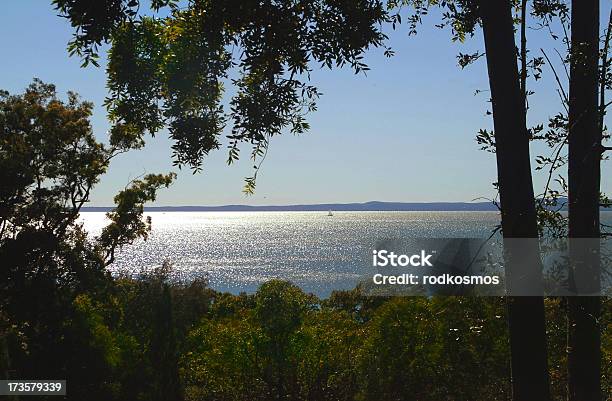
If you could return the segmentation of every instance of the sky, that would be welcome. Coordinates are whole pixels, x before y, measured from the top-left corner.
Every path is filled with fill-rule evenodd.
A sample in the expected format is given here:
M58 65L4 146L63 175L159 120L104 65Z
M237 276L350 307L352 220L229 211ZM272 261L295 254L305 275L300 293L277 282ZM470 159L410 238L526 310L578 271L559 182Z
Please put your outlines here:
M480 150L474 138L480 128L492 129L486 92L475 96L475 91L488 89L485 58L462 70L457 63L457 53L471 53L484 48L480 32L463 44L451 43L449 31L433 27L439 22L439 15L433 13L425 18L417 36L408 36L406 26L384 28L396 56L386 59L381 48L368 51L364 59L371 69L366 75L355 75L350 69L326 70L313 65L312 82L323 94L318 103L318 111L306 117L312 127L308 133L297 136L288 133L272 139L267 157L259 173L255 195L245 196L242 191L244 177L251 175L252 164L247 158L232 166L226 165L227 149L221 148L206 158L203 172L194 175L187 169L180 171L172 166L171 143L164 130L153 138L147 137L146 147L117 157L93 192L90 206L112 206L114 195L133 179L145 173L179 172L178 178L172 187L159 192L155 205L293 204L366 202L374 200L404 202L467 202L480 197L490 198L495 195L492 184L496 179L495 155ZM61 94L71 89L95 104L92 126L98 139L106 142L109 125L102 103L107 94L104 59L100 67L81 68L78 57L69 57L65 48L73 33L66 19L58 17L48 0L7 1L0 16L0 88L19 94L36 77L55 85ZM529 124L544 123L561 109L553 76L545 66L544 78L529 85L537 93L530 97ZM542 47L554 56L554 46L562 51L562 44L551 39L548 34L532 25L528 32L529 45L535 52ZM612 192L609 178L612 168L610 161L602 163L602 190ZM545 182L545 173L534 172L535 193L540 192ZM531 150L533 158L538 153L550 154L543 146L534 144ZM602 0L602 22L610 11L610 1Z

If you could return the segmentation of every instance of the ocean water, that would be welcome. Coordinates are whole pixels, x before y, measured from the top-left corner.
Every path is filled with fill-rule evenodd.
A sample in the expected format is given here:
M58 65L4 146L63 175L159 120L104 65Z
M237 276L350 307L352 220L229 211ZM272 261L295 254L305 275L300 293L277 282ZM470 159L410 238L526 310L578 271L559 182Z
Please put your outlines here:
M392 239L455 238L488 238L501 219L497 212L471 212L336 212L331 217L325 212L149 212L144 214L152 219L152 230L147 241L141 240L120 250L111 271L138 274L143 271L160 265L167 261L173 265L173 271L180 279L207 278L212 288L233 293L254 292L263 282L276 278L292 281L306 291L326 298L333 289L351 289L370 271L372 251L380 241ZM107 222L103 212L85 212L80 215L85 228L93 236L98 235ZM601 212L602 223L612 226L612 212Z
M349 289L354 287L367 267L365 260L370 260L372 250L377 241L393 238L487 238L500 220L497 212L337 212L331 217L325 212L151 212L144 214L152 218L152 231L147 241L140 241L121 250L111 268L115 272L138 272L161 264L165 261L172 262L175 273L184 278L207 276L213 289L235 293L255 291L262 283L273 278L290 280L308 292L326 297L334 289ZM104 212L85 212L80 215L86 230L92 235L97 235L106 223Z

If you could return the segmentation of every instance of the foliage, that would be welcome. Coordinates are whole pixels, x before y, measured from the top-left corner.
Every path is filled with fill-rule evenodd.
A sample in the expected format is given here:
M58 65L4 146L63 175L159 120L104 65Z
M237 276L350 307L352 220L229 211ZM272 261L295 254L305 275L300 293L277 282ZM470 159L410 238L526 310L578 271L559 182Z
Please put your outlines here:
M4 91L0 93L0 171L2 184L0 195L0 238L14 238L22 232L43 229L57 235L65 231L73 222L80 208L86 201L92 187L106 170L112 151L96 142L88 120L92 111L92 103L81 102L76 94L70 92L66 103L57 98L54 86L34 80L23 95L11 95Z
M69 20L71 25L75 30L73 38L68 44L69 55L77 55L83 59L83 68L90 63L98 67L98 48L101 44L106 43L116 26L136 16L140 7L140 0L114 0L92 1L70 0L53 0L52 3L54 7L61 15ZM158 10L165 6L176 7L176 0L151 0L151 9Z
M253 193L258 169L266 153L271 137L284 131L299 134L308 130L305 114L316 109L315 100L321 93L309 83L313 64L330 68L348 65L357 73L369 70L363 59L363 52L368 48L382 46L386 37L379 26L388 19L382 2L373 0L346 1L310 0L273 2L222 0L213 1L195 0L180 8L172 1L157 1L152 4L154 11L168 5L171 15L164 17L139 16L140 1L115 0L94 5L80 0L54 0L55 6L77 30L68 50L83 57L85 65L97 57L97 45L111 40L108 69L109 96L106 102L113 124L110 143L126 148L142 147L145 133L154 134L166 126L172 139L175 164L200 170L205 155L221 146L220 136L229 120L232 128L227 136L230 164L239 158L240 143L251 143L254 174L246 179L245 193ZM229 113L225 112L222 102L225 88L229 83L234 93L229 103Z
M98 239L99 244L106 250L105 257L106 265L114 262L115 250L125 245L131 244L137 239L141 238L146 240L148 233L151 229L151 221L149 217L145 222L142 218L144 211L144 202L154 202L156 198L156 191L161 187L168 187L176 177L176 174L171 173L167 175L160 175L150 174L146 176L141 180L134 180L131 185L120 192L115 196L114 201L116 205L115 209L107 214L106 216L110 222L103 230Z
M79 101L77 94L69 93L67 103L58 99L54 87L35 80L22 95L13 95L3 92L0 98L0 171L2 183L0 198L0 258L3 267L0 272L0 306L13 332L19 337L23 353L33 362L26 371L26 376L34 377L37 366L61 369L61 354L69 345L62 325L75 311L73 301L85 288L104 288L107 278L100 255L76 222L80 208L86 202L91 189L106 168L113 153L95 141L88 119L91 114L92 104ZM47 344L51 350L45 350L42 344Z
M187 400L262 400L279 399L302 400L431 400L447 399L474 400L508 399L509 352L504 298L420 297L398 298L380 298L369 310L370 318L365 320L349 312L353 307L330 306L330 299L318 301L287 283L274 281L263 285L255 295L225 296L225 303L235 303L232 308L224 307L220 314L214 308L192 327L181 356L180 369ZM555 399L564 399L566 382L565 329L564 307L559 299L546 299L552 385ZM335 299L358 299L358 292L352 290L345 293L336 292ZM256 299L265 299L269 306L262 310ZM602 331L604 342L610 339L603 322ZM279 332L268 332L272 320ZM604 308L607 317L610 312L609 303ZM358 304L369 304L365 296ZM272 338L283 343L274 345Z
M430 299L420 298L391 299L379 308L369 328L370 333L364 345L362 368L364 380L364 399L379 398L393 400L398 399L437 400L446 398L457 399L507 399L508 387L504 378L508 376L507 367L509 356L504 342L507 338L503 300L498 298L485 299L439 298Z
M172 177L155 176L136 182L117 197L118 206L111 214L114 220L101 239L89 238L78 220L80 210L89 200L90 192L112 160L121 150L114 147L107 147L96 141L89 120L92 109L92 103L81 101L76 93L69 93L65 101L58 97L54 86L35 80L23 94L12 95L3 90L0 94L0 256L3 265L0 271L0 343L11 349L9 371L17 372L19 377L61 377L81 384L71 390L75 398L110 399L116 390L104 380L122 360L117 338L106 324L106 311L99 310L99 306L113 286L113 282L105 267L110 261L105 257L126 241L144 237L142 217L143 203L155 198L155 191L162 184L168 186ZM112 229L119 224L120 230Z

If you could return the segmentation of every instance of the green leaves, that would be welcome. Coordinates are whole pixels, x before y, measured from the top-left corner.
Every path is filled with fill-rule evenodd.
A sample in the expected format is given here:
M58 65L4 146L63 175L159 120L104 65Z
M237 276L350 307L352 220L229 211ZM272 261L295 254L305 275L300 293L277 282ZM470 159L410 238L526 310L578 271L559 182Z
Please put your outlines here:
M88 201L90 190L107 168L113 152L95 140L89 121L92 111L92 103L81 101L75 93L69 93L66 102L57 97L55 87L35 79L23 95L10 95L6 92L0 93L0 181L0 224L4 229L0 235L10 232L14 235L29 228L44 228L57 234L61 233L74 222L82 205Z
M75 29L74 37L68 44L67 49L70 55L78 55L82 60L82 68L91 64L98 67L98 47L107 42L113 30L122 23L136 16L140 1L132 0L105 0L101 1L67 0L53 0L52 4L62 17L66 18ZM170 3L163 0L158 0L153 4Z
M343 1L303 0L292 2L269 2L228 0L206 1L192 1L185 9L172 8L171 15L165 18L124 18L112 28L112 46L109 54L108 77L109 97L106 103L113 124L112 143L127 148L141 147L145 133L154 134L166 126L174 143L172 147L175 165L189 167L199 172L206 154L222 146L220 137L228 124L227 143L229 150L228 164L238 159L240 146L245 143L252 146L251 156L258 161L262 144L286 130L295 134L306 132L310 128L304 117L316 109L317 88L308 84L312 64L330 67L348 65L357 73L370 69L363 61L363 52L371 46L380 46L386 38L379 26L388 19L381 1ZM229 113L221 105L228 80L233 94L229 102ZM246 188L254 189L255 173L246 182ZM154 7L163 6L165 2L155 2Z
M480 129L476 136L477 145L481 145L480 150L482 150L491 153L496 153L495 141L495 137L494 132L484 129Z
M176 177L175 172L166 175L158 174L150 174L141 179L133 181L130 186L118 193L114 199L116 206L113 211L107 213L107 217L111 222L103 230L97 240L98 244L105 252L105 263L109 264L114 261L116 249L132 243L137 239L141 238L146 240L151 229L151 222L150 217L143 221L144 203L155 201L157 190L162 187L168 187Z
M54 0L53 5L75 28L74 37L68 45L69 53L83 58L83 66L98 65L98 47L105 42L112 42L107 66L109 95L105 103L112 123L111 145L125 150L144 147L144 136L167 128L173 143L174 164L180 168L185 165L199 172L206 154L222 146L220 138L227 125L231 125L227 138L230 163L238 158L238 147L245 143L253 147L251 155L256 157L259 144L287 130L297 135L310 129L303 116L316 109L316 100L320 94L315 87L308 85L313 65L331 68L348 65L357 73L365 73L370 69L363 60L363 54L368 48L382 46L387 37L381 31L381 24L391 20L381 0L300 0L288 2L262 2L254 0L194 0L179 9L177 0L153 0L149 6L155 14L163 8L169 8L169 15L163 18L139 16L142 3L138 0L110 0L95 2L83 0ZM233 94L227 113L222 106L224 85L229 80ZM246 180L245 192L253 192L256 172ZM394 52L385 46L385 55L390 57Z
M418 297L398 298L366 297L353 290L349 292L337 291L329 300L319 300L304 293L290 283L274 280L262 285L254 295L218 295L214 304L224 304L223 313L211 311L198 322L188 336L181 359L181 373L188 399L266 400L275 399L332 400L394 400L398 399L439 400L452 394L454 399L489 400L507 397L508 342L504 298ZM366 308L370 319L363 320L357 316ZM360 312L354 310L354 302L359 305ZM552 333L562 335L562 329Z
M478 52L479 51L469 54L460 53L457 57L459 66L463 69L464 68L473 63L483 56L484 56L484 53Z
M161 35L163 31L163 27L159 21L149 18L145 18L138 22L127 22L116 28L114 32L115 38L107 69L109 90L112 95L106 99L105 105L109 111L109 117L114 123L111 133L111 144L127 149L140 147L144 145L143 137L146 132L154 134L164 126L165 122L163 114L158 105L163 87L160 81L160 72L158 68L164 57Z

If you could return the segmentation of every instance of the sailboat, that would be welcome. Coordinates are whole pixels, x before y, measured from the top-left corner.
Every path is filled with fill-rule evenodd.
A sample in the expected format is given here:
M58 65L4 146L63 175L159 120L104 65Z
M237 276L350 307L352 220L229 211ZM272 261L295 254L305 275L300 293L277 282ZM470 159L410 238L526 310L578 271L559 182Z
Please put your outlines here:
M327 216L331 216L329 217L333 216L333 214L331 210L330 211L329 209L328 214Z

